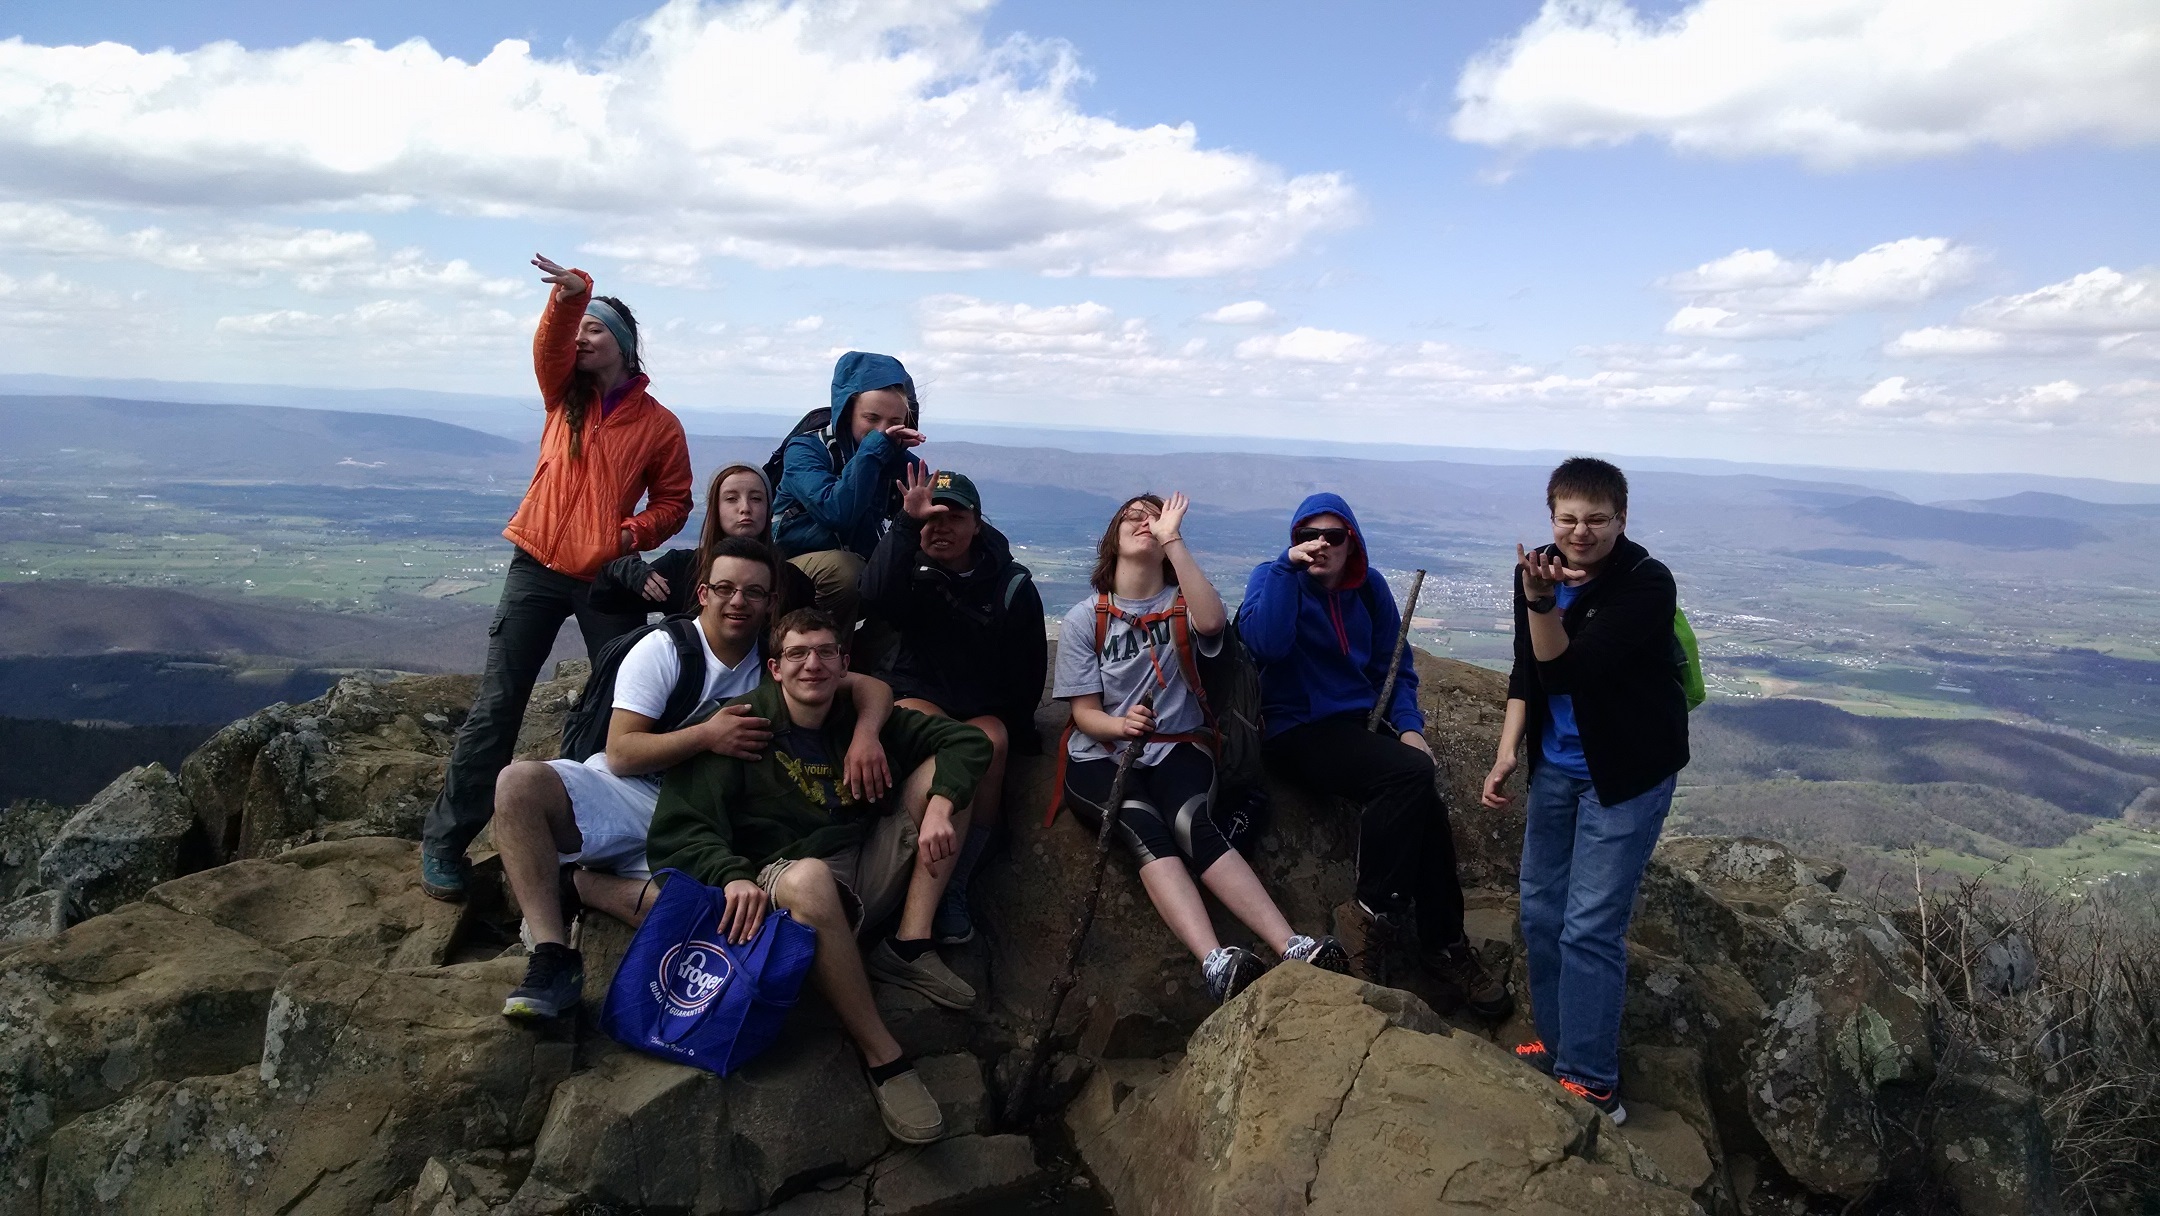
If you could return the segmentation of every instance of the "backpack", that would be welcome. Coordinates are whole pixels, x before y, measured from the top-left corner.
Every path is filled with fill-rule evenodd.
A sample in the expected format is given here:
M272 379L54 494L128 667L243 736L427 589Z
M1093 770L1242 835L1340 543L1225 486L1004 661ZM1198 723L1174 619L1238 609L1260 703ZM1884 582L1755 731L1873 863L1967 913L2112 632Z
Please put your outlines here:
M1673 630L1674 634L1675 667L1686 701L1687 711L1692 712L1706 701L1707 694L1696 636L1685 613L1676 607Z
M830 407L819 407L809 411L798 420L772 452L762 468L771 494L777 505L784 468L786 448L794 438L808 434L824 435L829 455L832 448L831 437L825 434L830 425L832 412ZM800 504L791 502L784 510L775 510L769 531L777 535L777 527L783 519L791 519L803 510Z
M1128 620L1143 631L1156 620L1169 619L1174 649L1188 685L1202 710L1205 726L1193 734L1156 734L1152 741L1191 741L1205 744L1214 752L1217 772L1217 806L1237 806L1249 800L1248 793L1262 787L1260 688L1257 669L1236 635L1234 624L1226 626L1223 648L1213 659L1200 655L1193 643L1186 601L1180 592L1166 611ZM1045 824L1051 823L1062 804L1065 768L1070 754L1066 746L1074 727L1069 723L1060 738L1056 786ZM1107 628L1113 611L1109 595L1098 592L1095 603L1094 647L1099 654L1107 640Z
M637 643L655 631L665 630L674 643L681 673L654 728L657 733L678 729L699 706L705 678L705 648L695 613L683 613L638 628L604 644L593 660L591 675L564 720L559 757L581 763L605 750L612 713L616 678L624 658Z

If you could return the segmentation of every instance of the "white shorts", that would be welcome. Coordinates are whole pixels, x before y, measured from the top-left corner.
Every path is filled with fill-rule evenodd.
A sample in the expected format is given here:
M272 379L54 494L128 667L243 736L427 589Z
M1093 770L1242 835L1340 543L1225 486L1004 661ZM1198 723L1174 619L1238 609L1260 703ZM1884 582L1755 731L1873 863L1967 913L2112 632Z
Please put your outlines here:
M660 788L658 777L617 777L606 766L604 753L597 753L583 763L560 759L547 762L564 784L583 845L581 852L559 855L563 864L575 863L586 869L640 879L650 877L646 853L647 839Z

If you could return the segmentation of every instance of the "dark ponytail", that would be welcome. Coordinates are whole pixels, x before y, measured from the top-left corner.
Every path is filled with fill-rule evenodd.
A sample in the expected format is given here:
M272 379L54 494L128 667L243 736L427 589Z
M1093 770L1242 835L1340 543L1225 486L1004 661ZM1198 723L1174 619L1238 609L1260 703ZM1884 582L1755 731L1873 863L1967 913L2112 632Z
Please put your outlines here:
M581 457L583 427L588 411L599 403L602 393L597 376L576 367L574 363L562 387L564 421L569 430L569 449L572 460ZM616 297L601 296L596 298L615 309L630 328L633 348L622 351L627 374L635 376L642 370L636 347L639 339L636 319L628 306Z

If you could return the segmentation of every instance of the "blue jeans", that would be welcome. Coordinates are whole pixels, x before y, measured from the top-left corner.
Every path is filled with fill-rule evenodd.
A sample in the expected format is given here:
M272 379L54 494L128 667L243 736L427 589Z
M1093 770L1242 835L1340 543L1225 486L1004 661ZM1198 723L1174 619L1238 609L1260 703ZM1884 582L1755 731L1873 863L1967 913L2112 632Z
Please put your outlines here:
M1626 982L1626 935L1641 877L1671 804L1676 778L1670 777L1646 793L1609 807L1599 802L1593 783L1568 776L1550 764L1539 764L1530 784L1520 882L1520 919L1526 947L1532 1007L1537 1033L1554 1057L1555 1074L1602 1091L1618 1086L1619 1037Z

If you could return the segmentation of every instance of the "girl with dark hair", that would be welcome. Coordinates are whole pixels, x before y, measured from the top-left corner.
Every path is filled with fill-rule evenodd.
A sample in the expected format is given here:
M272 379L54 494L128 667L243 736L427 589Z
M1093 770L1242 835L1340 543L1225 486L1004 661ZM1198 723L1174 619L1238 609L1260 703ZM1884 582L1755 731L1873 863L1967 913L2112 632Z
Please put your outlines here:
M591 276L536 255L532 263L553 288L534 339L534 367L546 409L536 473L503 535L515 545L489 636L488 652L478 697L460 727L442 791L423 825L423 888L436 899L462 900L468 875L465 850L492 815L496 776L511 758L531 688L565 618L576 617L589 654L644 622L644 612L609 612L591 603L592 581L603 565L614 558L659 546L681 528L691 508L691 468L684 433L676 417L648 395L639 360L635 317L619 299L593 296Z
M716 472L709 481L703 520L697 547L673 549L649 562L634 553L609 561L594 581L590 602L601 611L642 614L654 610L670 616L698 609L695 571L709 569L717 545L728 536L764 540L769 530L771 494L763 471L748 464L732 464ZM775 621L797 608L812 606L815 588L808 575L792 564L780 563L769 617Z
M1220 945L1200 890L1203 886L1284 959L1305 961L1338 972L1348 970L1349 958L1333 938L1296 935L1246 860L1223 840L1209 813L1215 790L1215 761L1203 690L1195 685L1196 655L1218 655L1229 621L1223 602L1180 536L1188 500L1144 494L1123 503L1105 532L1091 580L1097 595L1074 606L1061 623L1054 694L1071 705L1062 798L1085 823L1100 825L1117 766L1116 751L1130 745L1143 749L1128 776L1115 836L1136 859L1144 888L1167 926L1200 961L1206 988L1217 1001L1228 1001L1266 969L1258 957L1242 947Z

